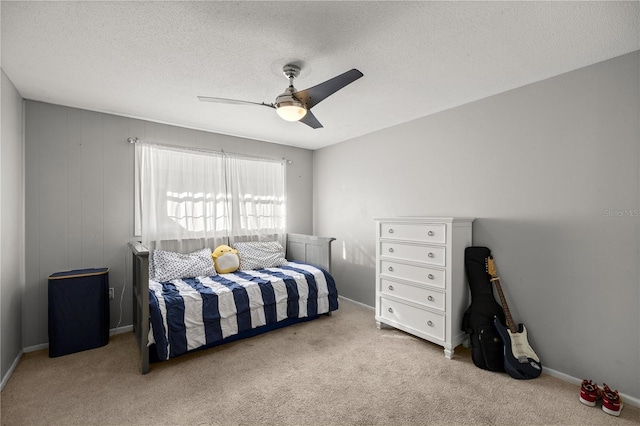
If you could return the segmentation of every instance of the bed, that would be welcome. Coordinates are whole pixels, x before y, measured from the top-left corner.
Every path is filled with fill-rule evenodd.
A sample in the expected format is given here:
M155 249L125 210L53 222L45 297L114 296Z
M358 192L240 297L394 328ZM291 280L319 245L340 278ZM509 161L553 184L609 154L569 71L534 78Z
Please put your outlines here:
M164 281L149 278L150 251L140 243L129 243L133 258L133 327L141 355L141 374L148 374L151 363L166 360L197 350L204 349L317 318L321 315L329 315L338 308L338 296L335 282L331 274L331 238L289 233L286 239L286 264L265 268L245 269L225 274L204 275Z

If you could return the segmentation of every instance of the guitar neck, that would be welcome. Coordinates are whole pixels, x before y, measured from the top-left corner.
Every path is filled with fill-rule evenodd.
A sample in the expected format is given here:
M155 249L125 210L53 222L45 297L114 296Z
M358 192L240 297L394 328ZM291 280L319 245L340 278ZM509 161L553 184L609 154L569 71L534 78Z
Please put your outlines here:
M499 278L495 276L492 280L495 284L505 315L506 324L509 329L512 333L518 333L518 328L516 327L511 315L507 302L502 290Z

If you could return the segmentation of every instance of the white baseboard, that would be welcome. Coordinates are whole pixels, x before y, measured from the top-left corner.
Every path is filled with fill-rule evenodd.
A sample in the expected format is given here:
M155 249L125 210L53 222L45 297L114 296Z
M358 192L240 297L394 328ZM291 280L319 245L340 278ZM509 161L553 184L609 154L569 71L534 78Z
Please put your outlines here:
M35 345L23 348L23 352L26 353L34 352L37 351L45 349L48 349L49 345L48 343L42 343L44 344Z
M341 299L345 300L349 302L360 306L371 310L375 310L375 307L370 306L360 302L350 299L340 295L338 295L338 298Z
M128 332L132 332L133 330L133 325L129 325L127 326L126 326L110 329L109 334L111 336Z
M113 328L109 330L109 336L113 336L117 334L120 334L133 331L133 325L123 326L124 327ZM49 345L47 342L42 344L36 345L23 348L23 353L28 353L44 349L48 349Z
M16 367L24 352L22 350L15 359L11 366L0 382L0 391L2 391L12 374Z

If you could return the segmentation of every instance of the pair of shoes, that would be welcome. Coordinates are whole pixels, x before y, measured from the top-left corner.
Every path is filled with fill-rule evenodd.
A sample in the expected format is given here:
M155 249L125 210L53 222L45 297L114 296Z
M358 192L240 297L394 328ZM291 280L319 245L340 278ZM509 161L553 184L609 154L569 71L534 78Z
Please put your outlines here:
M594 383L590 380L585 379L582 383L580 391L580 395L579 399L581 403L590 406L595 406L598 400L602 398L602 410L606 413L615 416L619 416L623 406L623 404L620 398L617 390L613 391L605 383L602 390Z
M609 388L609 386L603 383L604 387L602 391L602 410L606 413L615 416L619 416L621 411L623 407L623 404L620 398L617 390L613 391Z

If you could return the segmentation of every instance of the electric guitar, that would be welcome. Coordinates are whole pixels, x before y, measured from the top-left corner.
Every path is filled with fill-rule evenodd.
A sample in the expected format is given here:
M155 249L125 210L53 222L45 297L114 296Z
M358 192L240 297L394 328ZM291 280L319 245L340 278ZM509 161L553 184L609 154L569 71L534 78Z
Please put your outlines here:
M494 324L504 343L504 363L505 371L512 377L518 379L532 379L538 377L541 373L542 367L539 358L530 345L527 338L527 331L524 325L520 323L518 327L514 323L501 287L500 280L497 276L495 264L491 256L487 260L487 271L491 276L491 282L494 282L505 314L506 326L501 323L497 317L494 318Z

